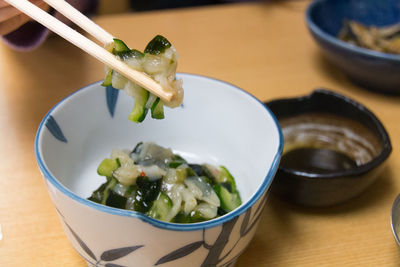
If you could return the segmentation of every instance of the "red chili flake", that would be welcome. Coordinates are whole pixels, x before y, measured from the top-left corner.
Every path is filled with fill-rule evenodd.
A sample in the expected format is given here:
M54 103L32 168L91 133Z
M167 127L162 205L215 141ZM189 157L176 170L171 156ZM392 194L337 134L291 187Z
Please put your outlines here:
M142 177L146 176L145 172L143 170L140 174L141 178Z

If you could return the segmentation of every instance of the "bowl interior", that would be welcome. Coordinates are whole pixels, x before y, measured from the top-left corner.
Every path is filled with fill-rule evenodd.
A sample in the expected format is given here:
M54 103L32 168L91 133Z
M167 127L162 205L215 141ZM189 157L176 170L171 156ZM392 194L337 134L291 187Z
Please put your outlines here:
M378 1L374 0L365 0L361 1L357 0L320 0L315 2L310 13L311 20L323 30L331 36L336 37L343 24L342 25L344 19L351 20L355 20L364 24L369 25L382 26L394 24L400 22L400 1L396 0L382 0Z
M85 200L105 179L96 173L97 165L111 153L112 149L132 149L139 141L151 141L171 149L193 163L207 163L226 166L235 178L244 203L250 200L258 191L266 189L271 183L282 148L281 132L276 120L270 111L264 107L262 103L247 93L227 83L213 79L189 74L179 74L178 77L183 79L185 94L183 105L175 109L165 109L165 120L152 120L149 115L143 123L137 124L128 121L128 116L133 106L133 100L123 92L113 89L107 92L99 83L95 83L80 90L63 100L46 115L39 129L37 139L37 155L39 163L51 174L50 181L63 186Z
M287 153L297 149L321 149L336 152L334 153L320 153L321 151L311 150L317 154L307 154L311 159L318 156L318 164L325 164L322 159L335 161L346 159L338 155L345 156L354 163L346 166L337 170L333 168L336 163L326 162L326 167L334 166L322 173L305 172L303 168L301 174L307 175L330 176L362 173L375 167L384 161L389 155L391 151L391 145L389 137L383 126L376 116L365 107L351 99L331 91L325 90L316 90L309 95L302 97L275 100L266 103L278 119L283 131L285 142L283 161ZM300 173L299 170L287 168L281 165L280 169ZM301 152L311 152L302 150ZM297 153L297 157L301 154Z
M302 157L303 160L291 163L292 166L299 164L304 160L307 161L302 165L313 166L321 171L334 171L339 169L344 170L365 164L377 157L382 150L382 144L377 136L357 121L336 115L332 113L320 112L310 112L279 119L282 129L284 137L284 148L283 155L287 155L291 152L292 157ZM280 166L285 166L285 160ZM285 157L286 161L288 158L284 156L282 161Z

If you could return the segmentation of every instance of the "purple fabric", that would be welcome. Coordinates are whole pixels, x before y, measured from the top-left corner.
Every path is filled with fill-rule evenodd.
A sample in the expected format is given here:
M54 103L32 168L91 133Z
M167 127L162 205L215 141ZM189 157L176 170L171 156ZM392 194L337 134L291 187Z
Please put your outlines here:
M16 50L23 51L27 51L32 50L36 48L45 41L50 32L47 28L36 22L30 21L22 26L18 29L6 35L2 36L3 41L11 47ZM67 0L70 4L82 12L88 15L93 14L96 9L98 4L98 0ZM57 11L51 10L50 13L63 22L68 24L68 19L63 16L59 13Z

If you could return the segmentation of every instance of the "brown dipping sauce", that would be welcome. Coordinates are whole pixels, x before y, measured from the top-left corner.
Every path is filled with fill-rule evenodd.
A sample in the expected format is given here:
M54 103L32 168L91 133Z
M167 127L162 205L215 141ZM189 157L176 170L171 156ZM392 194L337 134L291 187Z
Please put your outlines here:
M299 148L290 151L283 155L281 161L281 166L285 168L298 170L304 172L321 174L325 173L329 173L337 171L341 171L357 167L357 163L350 157L343 153L328 149L316 148Z
M359 122L328 113L306 113L299 115L280 119L279 122L283 132L285 144L282 158L281 159L281 167L309 173L321 174L347 170L359 166L368 162L380 153L381 149L381 144L374 134Z

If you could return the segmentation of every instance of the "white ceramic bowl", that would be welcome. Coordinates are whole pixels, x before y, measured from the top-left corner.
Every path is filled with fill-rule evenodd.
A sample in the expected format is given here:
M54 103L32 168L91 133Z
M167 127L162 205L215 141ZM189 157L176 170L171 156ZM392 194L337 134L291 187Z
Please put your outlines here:
M35 142L35 152L38 164L46 182L50 196L58 212L66 234L73 246L90 266L233 266L238 256L242 253L253 237L274 176L277 169L283 146L282 134L276 119L264 105L251 95L232 85L215 79L189 74L178 74L183 79L185 94L183 106L175 109L165 109L165 120L154 120L149 117L139 125L127 120L134 101L124 93L111 88L105 89L97 82L79 90L58 103L44 118L39 127ZM140 141L152 141L172 149L191 162L225 165L235 177L243 204L233 212L213 220L194 224L180 224L161 222L139 213L100 205L85 199L105 180L96 173L97 166L114 148L131 149Z

